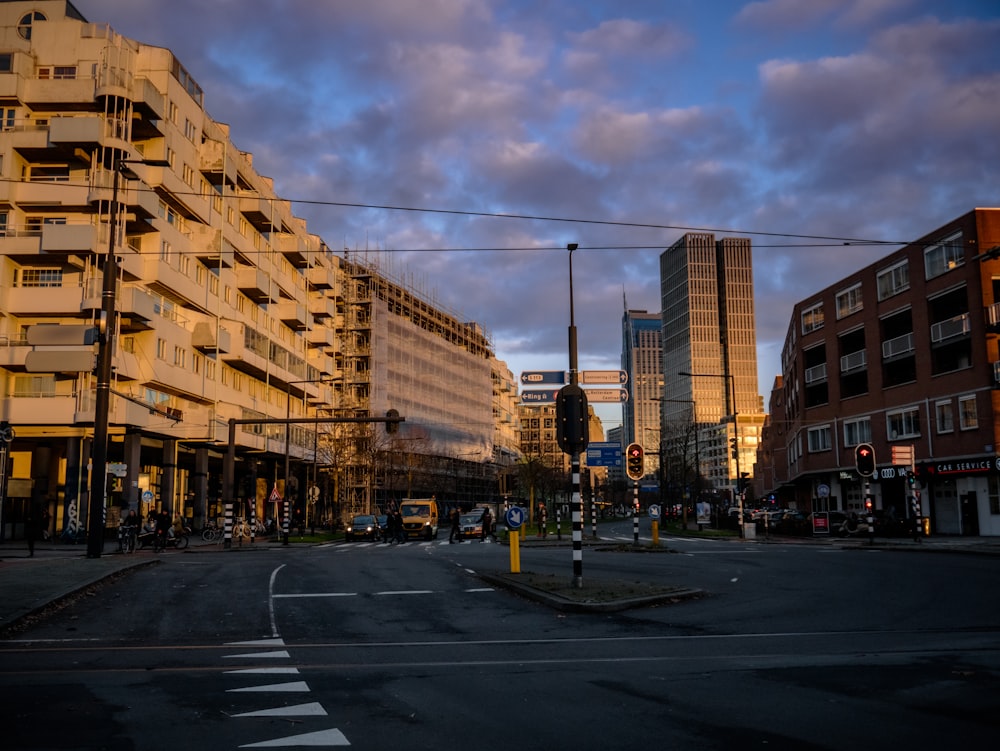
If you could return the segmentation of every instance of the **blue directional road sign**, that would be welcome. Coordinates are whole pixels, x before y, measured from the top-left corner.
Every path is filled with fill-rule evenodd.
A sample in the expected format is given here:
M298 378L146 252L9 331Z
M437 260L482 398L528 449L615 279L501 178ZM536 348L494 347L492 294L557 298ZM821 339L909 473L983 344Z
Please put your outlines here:
M594 467L602 466L609 467L616 467L621 466L621 460L622 448L619 442L590 442L587 447L585 461L587 466Z
M566 371L523 371L520 376L520 384L534 386L552 384L557 384L561 385L566 383Z
M555 403L559 392L559 389L547 389L545 390L534 390L522 391L520 397L522 404L542 404Z
M525 518L525 512L523 508L516 506L511 506L506 512L505 517L506 525L511 529L518 529L523 525Z

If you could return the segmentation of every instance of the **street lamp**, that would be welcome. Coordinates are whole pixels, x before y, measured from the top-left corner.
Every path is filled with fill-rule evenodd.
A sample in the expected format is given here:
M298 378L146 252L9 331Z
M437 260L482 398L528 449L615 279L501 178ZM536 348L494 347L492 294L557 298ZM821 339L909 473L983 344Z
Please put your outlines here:
M116 231L119 211L118 195L120 178L127 164L144 164L150 166L169 166L169 162L162 160L124 159L116 156L112 163L112 195L109 207L109 246L103 269L102 286L102 306L99 330L96 370L97 374L93 444L91 454L91 482L87 523L87 558L99 558L103 552L104 518L107 489L107 468L111 381L114 343L112 337L116 312L116 287L118 271L116 255L117 235Z
M738 503L738 521L740 538L744 536L743 521L743 501L742 496L739 492L739 486L741 477L739 455L740 454L735 384L735 378L731 373L717 374L704 374L685 372L681 371L678 375L692 378L699 377L722 378L727 379L731 401L735 447L734 452L736 475L733 487L733 497Z

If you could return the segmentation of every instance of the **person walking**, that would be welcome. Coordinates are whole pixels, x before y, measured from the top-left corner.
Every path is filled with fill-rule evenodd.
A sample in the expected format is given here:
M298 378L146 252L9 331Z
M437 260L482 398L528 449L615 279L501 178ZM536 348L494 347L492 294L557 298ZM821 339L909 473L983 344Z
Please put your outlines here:
M451 524L451 528L449 538L449 543L452 544L455 542L455 538L458 538L459 542L461 541L460 520L460 515L457 507L452 509L450 516Z
M35 543L38 537L40 528L38 511L34 503L29 504L25 524L25 534L29 553L29 557L33 557L35 550Z
M386 527L383 542L386 544L392 544L392 542L396 540L397 533L395 528L396 522L394 513L392 509L387 509L386 518Z
M481 542L487 542L492 536L492 514L488 508L484 510L481 522Z

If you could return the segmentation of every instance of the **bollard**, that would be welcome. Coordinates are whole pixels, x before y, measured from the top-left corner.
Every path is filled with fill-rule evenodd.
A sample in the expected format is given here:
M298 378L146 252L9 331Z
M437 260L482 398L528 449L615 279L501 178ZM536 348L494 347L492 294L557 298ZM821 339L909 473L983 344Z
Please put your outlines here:
M233 515L233 507L231 503L226 503L224 511L224 543L223 547L226 549L230 549L232 545Z
M659 522L656 520L652 520L652 538L654 547L659 547Z
M556 510L556 521L557 525L556 530L557 536L557 540L561 540L561 506L557 505Z
M513 534L508 534L510 553L510 573L520 573L520 562L519 543L520 537L519 530L515 529Z

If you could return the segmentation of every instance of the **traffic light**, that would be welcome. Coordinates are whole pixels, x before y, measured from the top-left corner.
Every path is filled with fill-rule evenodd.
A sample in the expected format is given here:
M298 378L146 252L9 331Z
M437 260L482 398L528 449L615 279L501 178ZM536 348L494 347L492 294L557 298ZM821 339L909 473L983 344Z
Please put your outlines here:
M729 439L731 451L731 457L734 459L738 458L738 444L736 436Z
M558 392L556 402L556 416L557 442L565 454L578 454L585 451L589 442L589 424L588 403L586 395L583 389L576 385L571 384L563 387Z
M917 479L915 471L911 470L907 474L907 481L908 485L911 489L915 487Z
M395 409L389 409L386 413L387 422L385 424L385 431L387 435L392 435L398 433L399 427L398 419L399 417L399 412Z
M862 443L857 445L855 452L856 469L860 475L869 477L875 474L876 468L874 449L869 443Z
M865 505L866 511L870 512L872 509L873 505L873 501L871 496L867 496L865 500Z
M644 454L643 449L638 443L630 443L626 450L626 471L629 478L638 481L644 476Z

